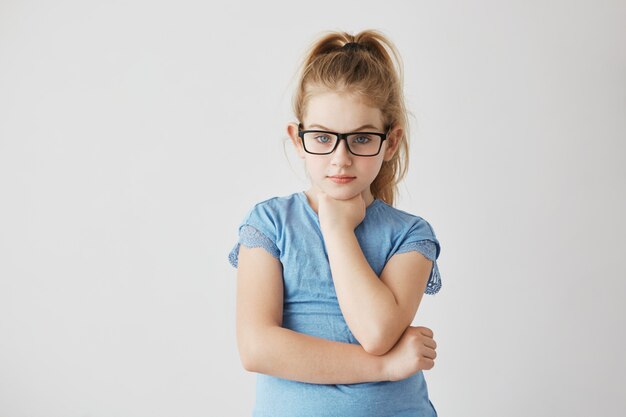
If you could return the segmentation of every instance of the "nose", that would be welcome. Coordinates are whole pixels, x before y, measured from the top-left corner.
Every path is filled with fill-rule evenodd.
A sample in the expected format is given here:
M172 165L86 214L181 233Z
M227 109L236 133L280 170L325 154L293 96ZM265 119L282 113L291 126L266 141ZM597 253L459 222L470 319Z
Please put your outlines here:
M339 166L351 166L352 155L349 150L347 146L347 140L338 140L340 142L335 150L332 155L332 164Z

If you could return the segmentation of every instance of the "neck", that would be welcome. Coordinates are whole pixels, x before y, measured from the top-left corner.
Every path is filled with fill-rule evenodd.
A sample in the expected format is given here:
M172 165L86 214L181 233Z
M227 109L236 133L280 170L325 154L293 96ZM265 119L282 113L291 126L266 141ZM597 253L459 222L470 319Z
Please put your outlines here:
M318 209L317 190L312 188L306 191L305 190L305 195L309 204L316 214L318 213ZM365 202L366 207L373 203L374 198L369 189L361 193Z
M374 200L374 198L369 188L364 192L363 191L362 195L366 205L366 207L370 205Z

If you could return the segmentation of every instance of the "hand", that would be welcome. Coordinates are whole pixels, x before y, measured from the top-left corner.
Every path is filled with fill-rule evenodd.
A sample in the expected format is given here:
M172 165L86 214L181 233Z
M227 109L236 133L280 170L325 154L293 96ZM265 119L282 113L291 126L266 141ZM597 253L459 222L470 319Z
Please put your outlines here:
M338 200L331 197L322 191L317 194L318 200L318 216L322 230L329 230L345 228L352 231L362 222L365 216L366 208L365 202L361 193L350 199L346 200Z
M409 326L395 346L387 353L383 356L386 380L393 381L401 380L409 377L420 370L431 370L434 366L434 360L436 357L436 343L433 338L433 333L431 329L424 327L419 327Z

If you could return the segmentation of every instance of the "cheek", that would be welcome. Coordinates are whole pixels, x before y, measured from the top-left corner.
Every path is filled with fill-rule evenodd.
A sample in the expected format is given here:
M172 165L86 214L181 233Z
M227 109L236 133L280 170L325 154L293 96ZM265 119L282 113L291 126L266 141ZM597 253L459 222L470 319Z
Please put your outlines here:
M375 178L378 174L382 165L383 161L382 159L372 159L371 161L367 161L363 166L363 169L369 173Z
M310 158L307 156L304 157L305 161L306 170L312 173L317 173L323 170L324 169L324 165L322 159L323 158ZM310 154L306 154L304 155L308 155Z

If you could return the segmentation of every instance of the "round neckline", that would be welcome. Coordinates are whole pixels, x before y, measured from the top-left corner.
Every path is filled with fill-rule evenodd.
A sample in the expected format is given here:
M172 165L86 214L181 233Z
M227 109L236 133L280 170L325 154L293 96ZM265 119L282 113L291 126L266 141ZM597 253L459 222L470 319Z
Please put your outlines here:
M301 191L297 193L299 195L310 214L314 216L317 221L319 221L319 217L318 215L309 204L308 199L305 193L305 191ZM375 198L366 208L366 215L370 210L370 209L379 204L382 200Z

